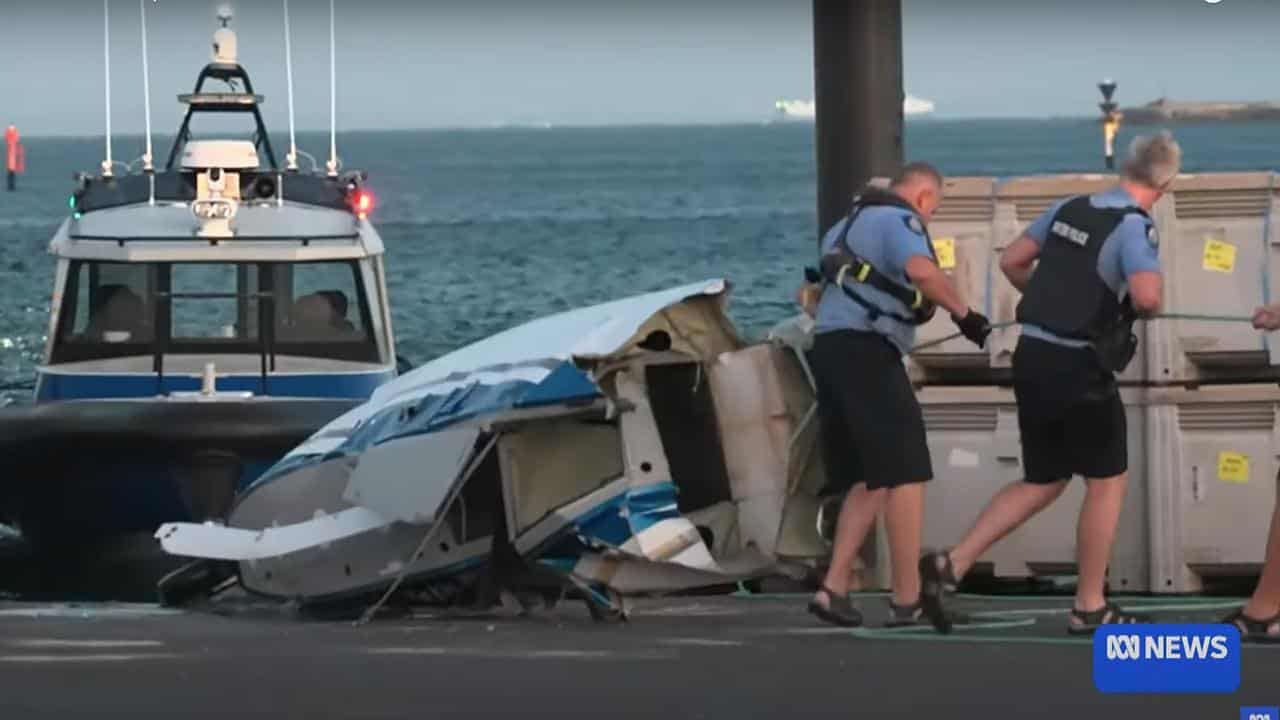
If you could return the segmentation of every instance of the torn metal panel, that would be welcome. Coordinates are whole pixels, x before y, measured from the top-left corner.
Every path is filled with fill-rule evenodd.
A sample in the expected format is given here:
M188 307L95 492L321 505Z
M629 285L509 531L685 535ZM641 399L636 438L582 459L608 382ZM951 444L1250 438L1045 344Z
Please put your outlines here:
M619 419L623 440L623 449L627 477L633 485L671 482L671 472L650 402L642 365L637 362L628 370L618 372L614 377L614 391L619 399L627 403L628 411L621 414Z
M621 435L613 424L586 423L570 418L550 418L541 422L529 423L503 434L499 442L505 486L508 490L509 526L516 537L558 509L588 495L623 474Z
M362 454L349 480L343 497L352 504L373 510L387 517L409 523L423 525L435 522L451 490L463 471L475 448L480 432L478 428L460 428L388 442L371 448Z
M739 506L740 531L744 542L754 543L766 553L773 553L782 512L787 496L787 476L791 435L797 420L789 412L775 367L777 349L761 345L719 356L708 372L732 496Z
M599 514L615 512L621 497L629 491L626 478L621 476L585 496L556 509L512 539L515 550L525 556L537 556L549 545L574 531L575 525Z
M280 556L331 543L389 525L392 520L374 511L357 506L332 515L322 514L312 520L292 525L254 530L241 529L214 524L170 523L161 526L155 534L165 551L174 555L222 560L247 561Z
M818 526L822 502L818 497L811 495L795 495L788 500L781 519L775 550L776 555L781 558L820 558L828 552L829 547Z

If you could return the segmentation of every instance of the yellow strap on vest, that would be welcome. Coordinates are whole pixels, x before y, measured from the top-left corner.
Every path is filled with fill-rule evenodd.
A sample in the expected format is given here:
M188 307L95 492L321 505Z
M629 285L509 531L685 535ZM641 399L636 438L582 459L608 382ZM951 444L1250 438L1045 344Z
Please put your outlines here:
M864 262L859 265L854 273L854 277L860 282L865 282L873 268L870 263ZM847 273L853 269L854 265L846 264L841 267L837 275L836 284L842 286ZM917 309L925 302L925 298L917 288L914 292L914 297L911 305L911 309Z
M862 262L854 272L854 277L860 282L865 282L872 269L870 263ZM920 308L926 301L926 299L919 289L915 289L913 300L909 309L915 310ZM843 286L846 275L855 267L850 264L846 264L841 267L837 275L836 282L837 286Z

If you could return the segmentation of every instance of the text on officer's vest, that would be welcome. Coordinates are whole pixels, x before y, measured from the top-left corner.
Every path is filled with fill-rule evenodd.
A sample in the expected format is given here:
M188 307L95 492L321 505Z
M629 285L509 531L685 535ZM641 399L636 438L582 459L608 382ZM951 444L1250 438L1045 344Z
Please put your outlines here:
M1089 239L1089 234L1070 225L1060 220L1054 222L1052 226L1052 232L1065 238L1078 245L1086 245Z

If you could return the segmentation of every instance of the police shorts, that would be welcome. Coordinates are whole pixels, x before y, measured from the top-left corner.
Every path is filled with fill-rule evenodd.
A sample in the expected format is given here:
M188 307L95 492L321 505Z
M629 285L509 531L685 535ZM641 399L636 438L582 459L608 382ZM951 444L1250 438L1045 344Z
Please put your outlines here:
M817 334L809 357L816 384L823 456L828 482L823 494L846 492L857 483L864 482L868 489L888 488L931 480L933 476L922 413L898 351L887 339L875 333L841 330Z
M1127 427L1125 410L1113 375L1102 367L1090 348L1070 348L1026 336L1020 339L1013 358L1014 387L1017 405L1025 478L1027 482L1045 484L1067 479L1077 474L1087 478L1105 478L1125 473L1128 467Z

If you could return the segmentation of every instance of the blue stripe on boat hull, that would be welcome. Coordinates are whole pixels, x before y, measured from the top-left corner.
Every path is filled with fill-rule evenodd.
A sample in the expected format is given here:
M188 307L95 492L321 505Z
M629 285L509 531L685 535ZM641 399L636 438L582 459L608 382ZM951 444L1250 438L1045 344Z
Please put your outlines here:
M164 377L158 388L156 376L88 373L81 374L41 373L38 377L36 402L66 400L147 398L172 392L193 392L201 390L201 378L178 375ZM395 370L389 368L366 373L269 375L265 393L262 384L262 378L257 375L222 376L216 379L216 390L222 392L252 392L256 394L283 397L356 399L367 399L376 388L395 377Z

